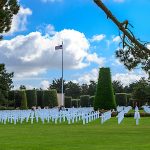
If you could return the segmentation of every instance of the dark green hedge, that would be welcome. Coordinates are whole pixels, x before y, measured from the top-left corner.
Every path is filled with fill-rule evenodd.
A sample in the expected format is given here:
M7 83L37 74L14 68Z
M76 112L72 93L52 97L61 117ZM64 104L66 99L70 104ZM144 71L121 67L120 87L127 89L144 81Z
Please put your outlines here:
M117 107L118 105L121 106L127 106L127 98L126 94L119 94L115 95Z
M65 96L65 108L71 108L72 107L71 103L72 97L67 96L69 97Z
M31 108L33 106L37 106L37 97L36 90L26 90L27 100L28 107Z
M44 106L46 106L53 107L58 106L57 92L55 89L51 89L53 90L44 90L43 93Z
M23 90L20 91L21 100L21 104L20 109L27 109L27 99L26 92Z
M58 106L58 104L57 91L55 89L51 89L53 90L50 90L50 102L49 106L52 107Z
M100 68L98 82L96 92L94 103L94 109L96 110L101 109L105 109L107 110L116 108L116 104L115 100L114 93L112 85L111 76L110 69L108 68Z
M44 106L49 106L50 104L50 91L48 90L44 90L43 92L43 96Z
M76 108L80 106L80 99L72 99L71 103L72 107L75 107Z
M16 93L14 93L15 95L15 99L14 97L15 101L15 106L16 108L21 106L21 98L20 91L18 90L13 91Z
M81 107L89 107L89 100L90 96L88 95L84 95L80 96L80 103Z
M40 106L42 109L45 105L44 104L43 91L44 90L37 90L37 106Z
M94 102L95 96L90 96L89 101L89 107L93 107L94 106Z

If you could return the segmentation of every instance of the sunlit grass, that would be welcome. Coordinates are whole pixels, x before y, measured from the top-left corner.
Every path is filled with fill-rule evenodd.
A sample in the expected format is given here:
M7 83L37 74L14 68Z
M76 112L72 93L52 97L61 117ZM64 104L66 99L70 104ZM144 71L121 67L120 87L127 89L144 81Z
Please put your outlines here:
M32 124L28 123L19 124L19 123L15 125L11 124L5 124L7 125L0 124L0 150L76 150L74 149L83 150L150 150L150 117L140 118L140 123L137 127L135 124L135 120L132 118L125 118L119 126L117 123L117 118L112 118L103 124L101 124L99 119L88 124L82 126L82 122L77 123L68 125L67 123L60 124L48 123L42 124L41 122Z

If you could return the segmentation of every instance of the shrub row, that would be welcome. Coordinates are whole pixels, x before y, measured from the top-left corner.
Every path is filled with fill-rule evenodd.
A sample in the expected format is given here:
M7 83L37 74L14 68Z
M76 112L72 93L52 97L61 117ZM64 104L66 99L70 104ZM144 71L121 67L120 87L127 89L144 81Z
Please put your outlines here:
M75 107L81 107L79 106L84 107L91 107L89 106L93 107L94 100L94 96L84 95L83 95L79 98L81 99L72 99L72 97L65 97L65 106L66 108Z
M53 89L51 90L25 90L27 91L23 90L9 91L8 95L9 99L9 100L13 100L14 102L14 106L15 108L20 107L21 109L25 109L30 108L33 106L38 106L42 107L42 108L46 106L53 107L54 107L58 105L57 95L57 91Z

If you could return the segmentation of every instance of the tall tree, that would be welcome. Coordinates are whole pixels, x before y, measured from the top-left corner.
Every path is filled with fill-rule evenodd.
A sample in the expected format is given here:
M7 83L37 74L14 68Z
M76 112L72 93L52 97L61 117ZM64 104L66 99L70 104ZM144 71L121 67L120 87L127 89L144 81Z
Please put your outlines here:
M133 88L133 92L132 95L133 93L133 98L139 100L143 101L150 100L150 85L147 80L146 81L143 77L142 79L135 83Z
M123 46L118 50L116 51L116 55L125 66L130 70L138 66L139 64L142 68L142 69L146 71L149 75L150 78L150 51L147 47L147 44L149 43L144 43L137 39L129 28L130 25L132 27L130 23L126 20L122 22L119 22L118 20L104 4L102 1L103 0L94 0L95 3L104 11L107 16L107 18L109 18L115 23L118 28L122 33L121 35L120 33L121 41L123 41L119 44Z
M62 91L61 92L62 88L62 78L58 79L54 79L52 82L52 84L50 84L49 89L56 89L58 93L61 93ZM63 80L63 84L64 88L63 87L64 90L64 92L66 87L65 80Z
M85 83L81 85L81 95L88 95L88 92L89 86Z
M124 88L122 83L119 81L114 81L112 82L113 88L115 93L120 93L124 92Z
M95 95L96 89L97 82L96 84L96 82L91 80L89 86L88 90L88 94L91 96Z
M12 81L13 73L8 73L5 68L5 65L4 64L0 64L0 97L1 95L0 100L5 100L3 101L7 100L8 96L8 91L13 87L12 84L13 82Z
M65 94L66 96L70 96L75 99L80 97L81 93L81 89L78 83L75 83L71 81L67 83L66 82Z
M2 39L3 38L2 34L9 31L11 29L11 25L13 17L13 16L17 14L19 10L19 5L17 1L17 0L0 0L0 39Z

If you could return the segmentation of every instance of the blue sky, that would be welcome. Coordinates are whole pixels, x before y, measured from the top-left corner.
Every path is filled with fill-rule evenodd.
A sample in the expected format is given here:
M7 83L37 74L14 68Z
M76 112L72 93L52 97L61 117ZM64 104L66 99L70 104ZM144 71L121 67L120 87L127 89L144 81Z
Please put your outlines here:
M19 2L21 7L18 15L13 18L12 28L10 32L4 35L4 39L0 44L0 63L5 63L9 71L13 71L15 74L13 81L16 89L21 85L25 85L28 88L40 88L38 87L46 88L53 79L61 77L61 51L55 51L54 46L61 44L62 39L64 42L64 79L67 81L73 80L72 81L81 83L87 83L91 80L97 80L99 67L110 67L113 80L120 80L125 85L140 79L142 77L148 77L141 69L136 69L129 72L115 57L115 51L119 45L118 29L111 20L107 19L103 11L98 8L92 0L20 0ZM128 20L134 27L132 30L137 37L144 41L150 41L150 16L149 18L150 10L150 0L102 0L105 4L120 21Z

